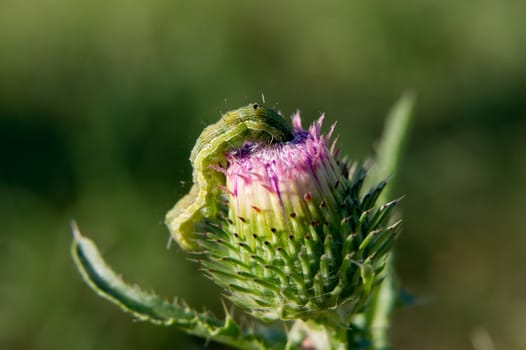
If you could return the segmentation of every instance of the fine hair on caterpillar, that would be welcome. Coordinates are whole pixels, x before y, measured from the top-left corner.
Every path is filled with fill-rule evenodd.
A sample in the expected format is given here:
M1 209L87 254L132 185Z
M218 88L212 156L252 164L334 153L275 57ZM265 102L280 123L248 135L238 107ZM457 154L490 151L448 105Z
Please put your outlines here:
M193 169L193 184L188 194L181 198L171 210L167 213L165 221L172 236L183 250L194 250L198 249L197 245L193 242L196 225L205 218L213 218L218 214L220 187L225 182L223 173L217 171L217 166L226 162L225 154L229 149L240 148L246 142L265 142L269 143L291 141L293 132L292 128L284 118L273 110L264 107L257 103L253 103L241 108L225 113L219 121L206 127L199 137L191 153L190 159Z

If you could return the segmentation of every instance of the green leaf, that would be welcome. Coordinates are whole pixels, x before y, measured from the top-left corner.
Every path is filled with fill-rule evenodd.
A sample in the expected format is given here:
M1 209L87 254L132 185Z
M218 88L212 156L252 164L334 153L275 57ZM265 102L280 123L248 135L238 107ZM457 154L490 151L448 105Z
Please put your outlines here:
M377 155L374 167L371 172L372 181L377 181L396 176L400 161L408 137L416 95L410 92L403 95L388 114L383 135L377 149ZM390 322L390 317L397 300L397 289L394 278L393 258L389 256L383 275L383 280L373 292L365 314L365 325L369 332L368 337L371 343L369 349L378 350L389 349L388 331ZM392 182L381 194L379 199L380 203L390 200L392 189Z
M383 135L377 148L377 152L375 162L375 167L371 170L369 180L376 183L387 178L391 178L396 177L401 158L409 133L416 97L413 92L406 92L397 102L392 108L386 119ZM379 199L379 204L390 200L392 186L392 182L382 193Z
M108 300L139 319L162 325L173 325L190 334L198 336L242 349L268 349L279 344L270 344L268 339L249 331L242 330L227 312L225 321L215 318L205 313L199 313L190 308L184 303L171 303L152 293L147 293L136 286L132 286L123 281L105 262L95 244L89 239L81 235L77 225L72 223L73 237L71 252L76 265L84 280L98 295Z

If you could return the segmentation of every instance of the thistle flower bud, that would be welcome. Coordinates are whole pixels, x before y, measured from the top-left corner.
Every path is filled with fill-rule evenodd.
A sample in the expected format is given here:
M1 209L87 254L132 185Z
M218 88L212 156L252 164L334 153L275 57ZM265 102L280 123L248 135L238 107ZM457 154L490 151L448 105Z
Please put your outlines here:
M183 249L200 255L198 261L208 277L225 289L230 300L257 318L272 320L295 320L289 329L257 329L239 326L228 312L222 321L204 312L198 313L183 302L168 302L163 298L126 283L104 261L94 243L81 235L76 223L72 224L73 236L72 255L83 278L95 292L139 319L165 325L174 325L188 333L243 349L311 348L322 349L372 348L387 348L388 319L398 295L393 280L392 260L388 256L400 222L389 225L389 214L398 201L375 205L386 183L382 182L368 191L363 190L366 170L357 164L340 160L335 143L330 141L334 125L326 136L321 133L323 116L307 130L302 128L299 113L294 116L291 127L280 114L258 104L250 105L225 113L218 122L207 127L198 138L190 158L193 169L193 184L189 192L167 213L166 222L173 240ZM399 157L401 143L407 130L413 99L407 94L396 106L389 117L385 134L379 148L377 176L393 171Z
M382 269L399 225L387 226L388 214L396 202L374 206L385 184L381 183L364 194L362 188L366 174L365 168L340 160L334 141L331 145L332 127L326 136L321 133L323 116L307 130L302 128L300 117L297 113L293 118L293 134L291 140L271 143L250 142L226 152L227 168L216 168L226 176L226 184L221 187L224 193L220 218L205 220L204 225L206 233L196 241L207 256L201 262L208 276L227 291L230 300L256 317L264 319L309 319L334 309L347 314L357 312L366 302L373 285L379 282L378 276Z

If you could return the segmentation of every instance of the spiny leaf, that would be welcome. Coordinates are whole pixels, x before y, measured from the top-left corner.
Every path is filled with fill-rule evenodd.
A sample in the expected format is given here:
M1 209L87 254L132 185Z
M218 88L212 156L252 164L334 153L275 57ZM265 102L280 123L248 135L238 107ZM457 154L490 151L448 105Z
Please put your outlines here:
M85 282L100 296L119 306L125 311L142 320L163 325L173 325L190 334L198 336L242 349L269 349L280 344L270 344L266 339L253 333L243 330L237 325L228 313L224 321L212 317L206 313L199 313L186 306L185 302L171 303L152 293L148 293L135 286L130 286L107 265L94 243L89 239L81 235L77 225L73 222L72 227L74 237L71 250L74 261Z

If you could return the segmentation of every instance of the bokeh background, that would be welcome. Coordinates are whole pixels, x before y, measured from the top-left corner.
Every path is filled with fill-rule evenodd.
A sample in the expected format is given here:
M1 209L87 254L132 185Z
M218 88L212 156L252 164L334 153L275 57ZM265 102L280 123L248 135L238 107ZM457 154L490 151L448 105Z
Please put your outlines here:
M250 2L101 0L1 0L0 5L0 349L197 349L206 346L205 341L185 336L177 330L136 322L112 305L96 297L80 279L69 256L70 220L76 219L84 233L96 240L113 266L129 280L167 296L179 296L198 309L204 307L222 315L219 292L177 248L165 249L169 231L163 225L164 214L189 187L191 176L189 152L203 127L219 118L220 113L262 99L287 115L299 108L308 122L325 112L329 123L337 121L342 151L361 161L371 155L387 111L403 92L413 88L418 94L415 122L394 193L403 195L404 230L397 244L397 269L404 286L422 299L418 305L396 312L391 333L396 349L526 349L526 275L524 265L526 246L525 214L526 210L526 2L520 0L364 1L331 2L281 1Z

